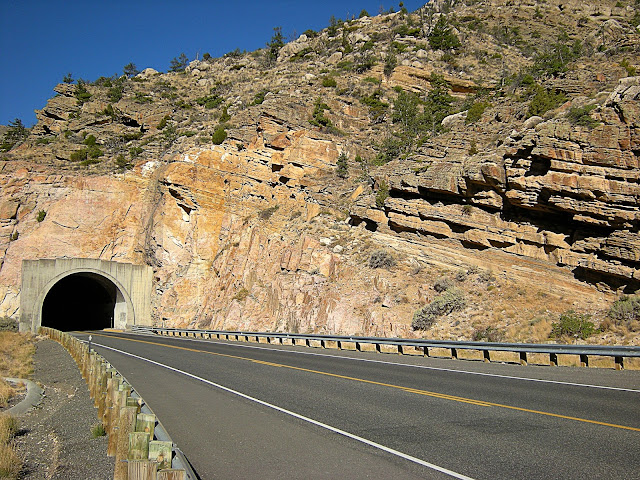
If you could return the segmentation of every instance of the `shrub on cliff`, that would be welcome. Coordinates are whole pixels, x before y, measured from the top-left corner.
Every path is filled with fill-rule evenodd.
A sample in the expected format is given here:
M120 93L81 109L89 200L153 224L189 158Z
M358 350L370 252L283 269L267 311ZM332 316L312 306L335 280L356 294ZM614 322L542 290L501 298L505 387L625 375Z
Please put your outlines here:
M568 113L567 112L567 117L572 124L575 125L584 126L591 129L595 127L601 123L593 118L590 115L593 110L598 107L595 105L588 105L581 107L571 107Z
M633 330L632 323L640 321L640 295L635 295L627 296L625 295L613 303L608 313L608 317L613 320L615 324L625 326Z
M430 303L424 307L416 311L413 316L412 323L413 330L425 330L431 327L439 317L464 309L466 306L466 300L463 292L455 287L447 290L437 297Z
M461 47L460 41L457 36L453 31L445 15L441 15L432 30L428 37L429 44L432 50L443 50L445 51Z
M342 178L346 178L348 175L348 157L345 152L341 152L337 159L336 164L337 168L336 169L336 173L338 177Z
M584 339L594 334L596 330L594 323L590 321L591 316L588 314L581 314L577 313L572 310L570 310L560 315L559 321L552 323L552 328L550 336L553 338L572 337L577 337Z
M93 96L88 91L86 87L86 83L82 80L78 80L78 82L74 91L74 95L76 98L79 105L81 105L89 100Z
M564 93L554 90L550 90L536 84L531 87L528 92L533 95L530 102L527 114L527 117L538 116L542 116L548 111L556 108L566 101L567 97Z
M9 127L6 133L0 146L0 151L7 152L17 144L21 143L28 137L29 131L24 125L20 119L16 118L11 122L9 123Z
M212 143L216 145L218 145L222 144L227 137L227 133L224 127L219 126L214 132L212 136Z
M170 72L183 72L186 68L188 66L189 60L185 53L181 53L178 57L173 58L170 63Z
M383 249L379 249L371 253L369 257L368 264L369 268L377 269L378 268L389 268L393 267L396 263L395 259L390 253Z
M322 86L328 88L332 88L337 86L337 82L333 76L324 76L322 80Z
M389 195L389 187L387 183L383 179L379 184L375 200L377 208L383 208L386 200Z

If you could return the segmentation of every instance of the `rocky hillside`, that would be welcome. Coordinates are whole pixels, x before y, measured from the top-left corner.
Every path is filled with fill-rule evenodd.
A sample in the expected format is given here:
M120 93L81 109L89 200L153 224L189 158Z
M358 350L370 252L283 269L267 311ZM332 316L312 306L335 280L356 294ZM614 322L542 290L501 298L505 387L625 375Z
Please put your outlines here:
M504 0L454 2L435 1L420 9L334 22L322 32L308 31L286 45L276 32L265 49L196 60L163 74L150 69L121 76L59 84L27 137L4 143L0 174L0 315L18 316L21 259L78 256L147 263L155 270L154 321L178 326L444 338L474 338L546 341L561 313L571 310L589 315L599 329L588 341L640 344L640 321L606 316L615 299L640 290L640 76L639 6L633 1L558 1L514 3Z

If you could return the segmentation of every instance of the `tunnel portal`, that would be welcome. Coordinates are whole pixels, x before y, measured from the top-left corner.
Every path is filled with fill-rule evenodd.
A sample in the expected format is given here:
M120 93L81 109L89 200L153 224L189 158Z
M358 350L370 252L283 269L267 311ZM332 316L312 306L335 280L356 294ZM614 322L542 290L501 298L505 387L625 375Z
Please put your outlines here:
M57 282L49 291L44 300L42 308L42 325L64 331L112 328L117 305L124 303L124 298L113 283L104 277L93 273L77 273L66 277Z
M136 325L152 325L150 307L152 283L152 268L147 265L138 265L97 259L75 258L59 258L55 259L22 260L22 287L20 293L20 330L36 332L41 325L65 331L76 330L102 329L111 327L123 329Z

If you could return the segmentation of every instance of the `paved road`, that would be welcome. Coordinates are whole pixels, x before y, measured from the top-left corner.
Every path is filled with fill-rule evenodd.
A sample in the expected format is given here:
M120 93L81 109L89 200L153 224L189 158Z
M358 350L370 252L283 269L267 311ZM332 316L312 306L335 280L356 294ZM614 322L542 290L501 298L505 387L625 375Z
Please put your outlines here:
M361 478L586 479L640 479L640 372L509 365L242 343L93 332L95 348L127 378L155 412L203 479L217 478Z

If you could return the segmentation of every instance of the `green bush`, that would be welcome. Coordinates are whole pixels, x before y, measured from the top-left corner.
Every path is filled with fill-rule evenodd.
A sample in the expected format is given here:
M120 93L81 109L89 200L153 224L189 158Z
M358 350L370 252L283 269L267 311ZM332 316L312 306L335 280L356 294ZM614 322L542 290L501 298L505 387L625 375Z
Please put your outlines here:
M175 57L171 60L170 65L170 72L183 72L186 68L188 66L189 60L185 53L181 53L177 58Z
M214 132L212 136L212 142L213 144L218 145L222 144L227 137L227 133L224 127L218 127Z
M466 306L466 300L462 291L454 287L446 290L442 294L438 296L430 303L424 307L416 311L413 316L412 323L413 330L425 330L432 326L438 317L450 314L450 313L464 309Z
M504 331L490 326L483 329L476 329L473 333L473 337L472 337L474 341L499 342L503 341L505 336Z
M341 152L337 159L336 164L337 168L336 169L336 173L338 177L342 178L346 178L348 175L348 157L345 152Z
M458 38L453 32L445 15L440 16L428 38L429 44L432 50L442 50L446 51L451 49L460 48L461 44Z
M385 57L383 72L387 78L388 77L391 76L395 68L397 67L398 63L397 57L393 50L390 49Z
M143 152L143 148L138 146L137 146L130 148L129 152L131 157L131 159L135 159L137 157Z
M379 150L373 162L377 166L383 165L399 157L406 145L404 141L400 138L390 135L385 138L378 146Z
M207 109L211 109L215 108L219 106L224 102L224 98L218 95L214 94L215 95L204 97L200 97L195 100L198 105L203 106Z
M162 130L163 129L167 126L167 122L168 122L170 118L169 115L165 115L158 124L157 127L158 130Z
M337 83L334 77L330 76L324 76L322 80L322 86L325 87L329 88L333 88L337 86Z
M481 102L476 102L471 106L467 112L466 118L465 120L465 124L471 124L477 122L482 116L485 110L489 105L487 102L479 101Z
M561 33L556 43L551 45L547 45L543 51L535 56L532 71L536 77L547 76L556 76L567 71L568 69L567 65L572 61L580 57L582 53L583 47L580 41L576 40L573 44L569 44L569 39L566 33Z
M82 150L77 150L71 153L70 158L71 161L76 162L80 162L86 160L88 154L88 150L86 149L80 149Z
M78 104L82 105L84 103L88 101L93 96L87 91L86 84L83 80L79 80L74 91L74 96L76 97Z
M123 96L124 87L121 85L116 85L111 88L107 91L107 95L109 99L112 103L115 103L119 101Z
M595 119L591 117L590 113L598 107L595 105L587 105L582 107L571 107L568 113L567 112L567 117L572 124L575 125L584 126L593 129L601 123Z
M144 134L143 132L127 132L129 133L125 133L120 137L126 142L128 142L134 140L138 140L142 138Z
M254 95L254 99L250 105L258 105L263 103L266 95L269 91L268 89L262 89Z
M552 323L552 328L550 336L553 338L570 337L577 337L584 339L592 335L597 331L593 322L590 321L591 315L587 314L580 314L571 310L561 314L559 321Z
M393 267L396 263L395 259L390 253L383 249L378 249L371 253L368 260L368 264L369 268L377 269L378 268L389 268Z
M381 90L377 90L370 95L360 97L360 102L369 107L369 115L372 121L376 123L381 120L384 116L390 104L383 102L380 98L382 94Z
M566 101L567 99L566 95L561 92L554 90L549 90L539 85L534 85L530 91L535 92L530 102L527 115L528 117L535 116L542 116L548 111L556 108Z
M608 317L612 319L617 325L624 325L629 327L632 322L640 320L640 295L635 295L627 296L625 295L613 303L608 313Z
M231 115L228 112L228 107L226 106L224 106L221 113L219 120L220 123L224 123L230 120L231 119Z
M282 31L282 27L278 26L273 28L274 33L271 38L271 39L267 44L267 59L270 61L275 61L281 48L285 45L284 38Z
M119 154L116 158L115 162L116 166L122 169L126 169L130 167L131 163L127 160L124 154Z
M83 140L83 144L90 146L95 146L96 144L96 138L94 135L90 134Z
M327 104L323 103L320 98L316 100L312 117L309 121L310 124L320 127L330 127L332 124L331 120L324 116L324 110L331 110Z
M441 293L453 287L453 283L450 278L446 277L439 277L434 283L433 287L436 292Z
M140 72L134 63L129 63L123 67L123 74L129 78L131 78L139 74Z
M42 210L39 210L36 217L37 222L40 223L45 219L47 214L46 211Z
M17 144L22 143L27 137L30 131L25 127L23 123L19 118L15 118L13 121L9 122L8 128L3 139L2 145L0 147L0 151L8 151L12 148Z
M383 208L386 200L389 196L389 186L383 179L379 184L375 199L376 205L379 208Z
M92 426L91 431L92 437L95 438L102 437L106 435L106 431L102 423L100 422Z

